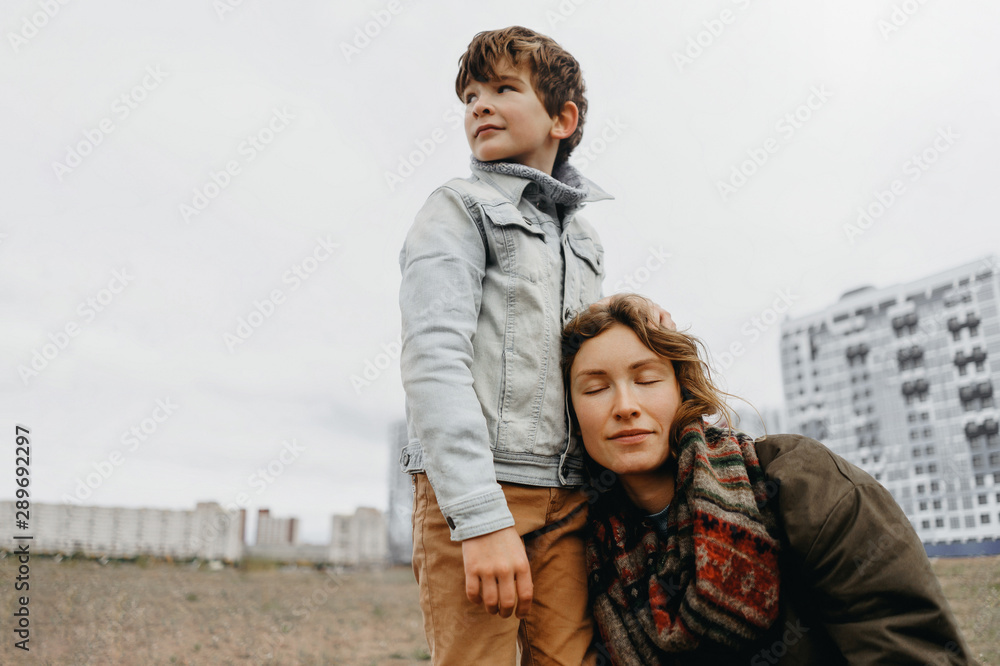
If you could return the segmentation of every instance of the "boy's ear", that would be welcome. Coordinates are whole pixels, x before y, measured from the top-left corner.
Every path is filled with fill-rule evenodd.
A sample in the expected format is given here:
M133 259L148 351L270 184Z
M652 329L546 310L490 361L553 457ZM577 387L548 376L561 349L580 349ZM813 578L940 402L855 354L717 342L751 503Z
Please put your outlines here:
M579 119L579 111L577 105L571 101L567 101L560 112L552 118L554 122L551 132L552 137L560 140L570 137L575 131L577 127Z

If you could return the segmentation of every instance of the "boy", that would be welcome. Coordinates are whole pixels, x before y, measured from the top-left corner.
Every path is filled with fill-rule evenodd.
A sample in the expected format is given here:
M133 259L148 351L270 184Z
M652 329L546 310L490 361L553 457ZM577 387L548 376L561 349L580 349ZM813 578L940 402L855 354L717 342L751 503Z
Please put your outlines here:
M473 154L471 178L452 180L434 192L418 214L400 254L402 334L401 372L407 399L408 444L400 456L401 467L414 476L414 572L418 581L426 634L435 664L513 664L516 635L526 664L582 664L592 637L581 532L586 516L580 446L570 435L560 368L559 334L569 318L601 297L604 252L594 229L576 215L583 203L611 198L566 162L581 137L587 106L579 63L550 38L517 26L476 35L461 59L455 90L466 105L465 130Z

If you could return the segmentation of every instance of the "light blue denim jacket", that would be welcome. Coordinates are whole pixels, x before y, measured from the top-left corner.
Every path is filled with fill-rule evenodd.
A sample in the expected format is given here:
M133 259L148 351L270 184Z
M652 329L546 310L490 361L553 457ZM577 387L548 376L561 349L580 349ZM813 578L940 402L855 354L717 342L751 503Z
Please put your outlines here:
M579 311L601 297L604 252L594 228L576 214L584 202L612 198L568 164L559 165L553 177L520 164L473 162L472 177L452 180L432 193L418 214L400 253L402 334L401 373L406 396L408 442L399 459L406 473L426 471L455 541L483 535L514 524L498 481L547 487L581 484L582 460L577 439L569 437L567 411L560 366L561 328Z

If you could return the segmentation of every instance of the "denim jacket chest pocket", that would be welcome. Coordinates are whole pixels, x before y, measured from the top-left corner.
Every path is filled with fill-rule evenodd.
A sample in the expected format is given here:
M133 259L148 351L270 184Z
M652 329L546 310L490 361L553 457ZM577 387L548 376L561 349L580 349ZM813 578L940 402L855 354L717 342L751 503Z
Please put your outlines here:
M549 262L545 246L545 234L539 225L523 217L518 209L511 203L501 203L493 205L483 205L484 215L493 223L488 226L493 238L498 264L505 273L536 283L545 278Z
M588 234L571 232L566 235L566 243L575 261L567 260L564 299L564 324L582 309L600 298L602 281L604 276L604 256L603 247Z

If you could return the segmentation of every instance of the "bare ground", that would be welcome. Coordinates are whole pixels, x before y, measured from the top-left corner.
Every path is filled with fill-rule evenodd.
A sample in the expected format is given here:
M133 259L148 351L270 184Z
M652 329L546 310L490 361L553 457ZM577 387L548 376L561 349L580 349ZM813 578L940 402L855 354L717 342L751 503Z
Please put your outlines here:
M13 648L12 613L17 609L14 587L17 563L10 557L0 561L0 628L0 663L69 665L128 664L337 664L391 666L428 663L415 583L409 568L338 573L301 569L211 570L167 563L99 563L91 561L32 558L30 576L30 653ZM938 560L932 562L973 651L985 666L1000 666L1000 557Z

